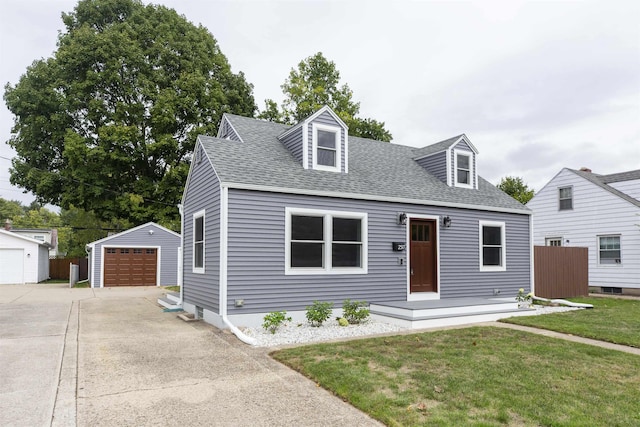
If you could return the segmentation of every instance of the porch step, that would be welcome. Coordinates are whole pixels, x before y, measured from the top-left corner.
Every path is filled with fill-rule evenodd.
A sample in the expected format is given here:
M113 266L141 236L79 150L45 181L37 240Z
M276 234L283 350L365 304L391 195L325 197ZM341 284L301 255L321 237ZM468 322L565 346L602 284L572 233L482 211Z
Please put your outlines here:
M173 302L178 303L180 302L180 293L178 292L169 292L167 293L166 294L166 298L173 301Z
M162 297L158 298L157 303L162 306L169 310L179 310L183 308L173 299L168 298L168 294L166 297Z
M458 299L423 301L394 301L386 303L374 303L370 304L370 311L373 313L412 320L420 320L427 317L432 317L441 316L450 317L458 315L462 315L486 313L493 313L499 311L518 310L518 303L515 301L499 299L478 299L456 298Z
M417 329L443 327L495 321L505 318L520 316L529 316L537 314L535 309L516 309L514 310L502 310L491 312L469 313L454 315L446 315L426 316L416 319L411 319L404 316L398 316L382 315L375 313L371 313L372 319L405 327L412 329Z
M493 321L508 317L530 315L535 315L535 309L519 309L516 301L508 299L493 298L489 299L467 298L455 298L451 299L420 301L393 301L382 303L370 303L370 312L373 318L411 328L423 328L458 325L481 322Z

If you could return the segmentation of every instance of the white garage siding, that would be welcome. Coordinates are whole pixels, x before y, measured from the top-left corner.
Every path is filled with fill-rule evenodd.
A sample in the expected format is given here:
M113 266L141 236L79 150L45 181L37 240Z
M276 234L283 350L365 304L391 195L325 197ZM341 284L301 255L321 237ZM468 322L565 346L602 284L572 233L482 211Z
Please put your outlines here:
M18 249L0 248L0 284L20 284L24 283L24 249Z

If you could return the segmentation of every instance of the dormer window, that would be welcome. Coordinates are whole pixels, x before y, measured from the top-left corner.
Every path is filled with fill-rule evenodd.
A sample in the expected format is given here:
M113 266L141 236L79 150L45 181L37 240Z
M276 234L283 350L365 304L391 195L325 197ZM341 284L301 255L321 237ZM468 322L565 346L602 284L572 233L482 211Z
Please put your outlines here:
M472 179L473 175L473 168L472 153L464 151L454 150L455 162L455 186L460 187L469 188L473 188L473 184Z
M315 123L313 125L312 143L313 155L313 168L316 169L340 172L341 168L340 161L341 137L341 128Z

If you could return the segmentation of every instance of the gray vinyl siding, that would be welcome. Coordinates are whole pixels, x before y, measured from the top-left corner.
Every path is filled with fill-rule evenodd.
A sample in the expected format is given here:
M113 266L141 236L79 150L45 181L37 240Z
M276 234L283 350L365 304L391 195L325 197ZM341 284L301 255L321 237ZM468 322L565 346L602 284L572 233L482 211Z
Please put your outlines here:
M345 173L347 166L345 160L346 147L345 140L345 130L333 117L330 113L324 112L307 124L308 142L308 163L311 167L313 163L313 152L312 148L313 144L313 123L319 123L330 126L339 127L341 128L340 135L340 139L341 149L340 153L341 159L341 172Z
M201 162L193 166L185 193L184 205L183 292L184 301L207 309L216 313L219 313L220 216L220 184L216 174L207 157L203 154ZM205 209L204 229L205 235L205 257L204 274L193 273L193 214ZM198 149L202 148L198 144Z
M160 270L160 286L168 286L177 284L178 257L178 249L180 246L180 236L169 232L150 223L149 225L113 236L95 244L93 251L93 262L91 265L93 275L88 276L94 278L91 284L93 288L98 288L102 286L102 263L103 247L110 247L127 248L134 247L143 248L147 247L152 248L160 248L157 261L157 265ZM149 234L149 230L153 230L153 234Z
M240 137L238 135L233 128L229 122L225 117L222 121L220 130L219 137L223 139L230 139L236 141L241 141Z
M441 298L464 297L491 297L495 288L501 289L501 296L515 296L519 288L530 289L530 273L529 216L525 215L367 201L328 198L237 190L229 190L228 277L228 314L258 313L279 310L303 310L315 300L331 301L339 305L347 298L372 302L403 301L407 299L406 267L398 265L398 256L407 257L407 252L392 252L392 242L404 242L406 238L406 226L396 224L397 212L427 215L449 215L453 221L450 228L440 230L441 266L440 286ZM368 214L368 275L285 275L285 207L360 212ZM507 272L479 272L479 220L506 221ZM234 299L242 299L246 302L242 308L234 307Z
M280 140L283 144L290 152L297 161L302 165L303 157L303 150L302 131L302 127L300 127L289 134L285 137Z
M417 163L430 173L436 177L441 181L446 184L447 182L447 170L446 153L444 150L443 152L437 153L427 157L422 158L417 160Z

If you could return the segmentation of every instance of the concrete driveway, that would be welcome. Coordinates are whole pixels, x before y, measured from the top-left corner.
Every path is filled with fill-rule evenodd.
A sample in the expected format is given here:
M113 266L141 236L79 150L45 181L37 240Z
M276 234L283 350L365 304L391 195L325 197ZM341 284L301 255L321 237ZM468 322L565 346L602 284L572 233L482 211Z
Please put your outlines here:
M311 382L269 358L266 350L252 348L202 322L185 323L173 313L164 313L155 301L163 290L151 287L137 288L70 289L66 285L0 285L0 376L3 385L0 389L0 426L134 426L151 425L280 426L287 425L306 426L381 425Z

